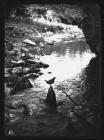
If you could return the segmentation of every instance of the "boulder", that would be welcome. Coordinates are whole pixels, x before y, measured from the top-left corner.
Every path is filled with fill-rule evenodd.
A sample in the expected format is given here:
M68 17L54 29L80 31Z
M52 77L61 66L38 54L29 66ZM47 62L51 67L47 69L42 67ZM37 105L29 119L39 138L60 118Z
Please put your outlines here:
M52 86L50 86L48 90L47 96L45 101L48 105L50 108L55 110L57 108L56 97L55 93Z
M16 61L12 60L11 62L13 65L13 67L16 67L25 66L25 62L21 60L20 61Z
M39 68L48 68L50 66L47 64L45 64L41 62L39 62L37 66Z
M35 46L33 45L36 45L36 43L28 39L26 39L22 42L28 44Z
M40 72L37 74L42 75L45 73Z
M39 73L40 71L40 69L35 66L32 66L28 72L29 73Z
M31 73L26 76L29 78L30 78L34 79L39 77L40 76L34 73Z
M27 59L26 62L30 64L36 64L37 63L36 60L32 59Z
M44 68L48 68L50 66L47 64L43 64L42 67Z
M12 95L17 93L18 91L23 90L28 88L32 88L33 87L28 78L24 76L25 77L23 77L17 81L16 85L14 87L11 91L10 94Z

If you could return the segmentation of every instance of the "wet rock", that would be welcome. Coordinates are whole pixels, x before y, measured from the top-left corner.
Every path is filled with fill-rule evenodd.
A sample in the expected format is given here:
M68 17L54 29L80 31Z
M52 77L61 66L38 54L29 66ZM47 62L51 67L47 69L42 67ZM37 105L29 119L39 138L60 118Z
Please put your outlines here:
M59 31L63 30L63 27L59 26L57 26L58 30L61 30Z
M27 54L26 54L28 58L29 59L34 59L35 57L33 54L29 53Z
M12 74L16 74L21 73L21 69L22 71L21 67L16 68L18 67L12 69Z
M10 51L9 52L10 55L15 55L16 53L16 51L14 50Z
M50 66L47 64L45 64L41 62L39 64L44 68L46 68Z
M34 78L32 79L37 78L40 76L34 73L31 73L26 76L29 78Z
M29 72L34 73L39 73L40 71L40 69L35 66L32 66L28 72L31 73Z
M28 44L35 46L33 45L36 45L36 43L28 39L26 39L22 42Z
M42 75L45 73L40 72L37 74Z
M57 108L56 97L55 93L52 86L50 86L48 90L47 96L45 101L52 110L55 110Z
M20 73L19 71L16 75L19 77L23 76L24 74L22 71Z
M44 45L41 41L39 44L42 48Z
M27 59L26 62L30 64L37 64L36 60L32 59Z
M25 53L25 54L22 58L25 62L26 60L26 63L32 64L30 63L34 64L35 62L34 57L35 59L34 55L33 55L29 53Z
M53 42L49 42L46 44L50 45L54 45L54 43Z
M24 67L23 69L23 73L24 75L29 73L30 69L31 68Z
M13 65L13 67L16 67L25 66L25 62L21 60L20 61L16 61L12 60L11 62Z
M48 74L51 74L51 72L48 72Z
M27 48L23 47L22 46L22 51L27 52L29 52Z
M14 87L11 91L10 94L13 94L11 95L15 94L17 94L15 93L21 90L27 89L28 88L32 88L33 87L28 78L24 76L25 77L23 77L17 81L16 85Z
M39 62L36 64L36 68L42 68L42 66Z
M41 62L39 62L39 67L42 68L48 68L50 66L47 64L45 64Z

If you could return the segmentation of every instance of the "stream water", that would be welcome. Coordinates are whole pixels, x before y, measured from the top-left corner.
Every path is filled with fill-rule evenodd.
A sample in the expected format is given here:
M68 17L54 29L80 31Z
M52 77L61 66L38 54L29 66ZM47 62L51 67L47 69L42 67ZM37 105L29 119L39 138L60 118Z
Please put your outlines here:
M7 98L8 102L15 104L22 101L23 102L30 108L31 112L29 116L25 116L23 113L23 108L15 109L11 109L5 108L5 112L10 115L10 120L7 122L5 122L5 134L8 135L17 135L22 136L26 135L33 136L40 136L44 135L55 136L61 136L65 135L65 129L68 123L68 113L70 113L70 105L71 105L70 101L65 95L62 91L64 89L69 95L73 95L81 94L85 91L87 87L83 84L86 78L86 74L84 72L85 69L89 63L91 59L95 57L95 53L94 55L90 50L89 47L83 39L82 41L78 41L62 43L57 43L52 46L50 45L45 46L44 50L42 51L43 55L39 57L41 61L47 64L49 64L49 67L45 69L41 69L42 75L38 78L35 80L30 79L34 86L33 88L24 90L25 91L21 91L17 94ZM57 109L57 113L53 113L49 112L49 110L48 106L44 103L44 99L46 98L49 85L43 80L48 80L52 78L56 77L54 84L52 85L54 90L56 94L57 102L62 101L63 103L64 104L58 106ZM70 134L72 132L69 132L69 136Z

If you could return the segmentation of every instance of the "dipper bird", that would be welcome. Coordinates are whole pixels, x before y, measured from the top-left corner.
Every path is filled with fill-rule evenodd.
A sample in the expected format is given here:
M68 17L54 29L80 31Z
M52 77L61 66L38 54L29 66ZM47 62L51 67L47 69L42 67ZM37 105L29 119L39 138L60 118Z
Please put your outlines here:
M52 84L53 84L56 77L55 77L51 79L47 81L48 80L45 80L47 84L51 85Z

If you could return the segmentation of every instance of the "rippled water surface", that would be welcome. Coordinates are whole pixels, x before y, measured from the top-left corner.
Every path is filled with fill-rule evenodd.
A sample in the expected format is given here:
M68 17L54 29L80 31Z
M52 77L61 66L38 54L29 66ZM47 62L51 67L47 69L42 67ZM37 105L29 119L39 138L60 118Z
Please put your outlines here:
M49 64L49 67L45 69L41 69L43 75L40 76L35 80L30 79L34 86L33 88L24 90L25 91L20 91L19 94L14 95L10 97L7 99L9 103L15 104L22 101L23 102L29 107L31 111L30 116L25 116L23 113L23 108L15 109L5 109L7 113L11 114L10 119L11 120L4 125L6 125L5 132L7 136L10 132L10 134L17 135L34 135L32 136L49 135L58 136L65 135L64 129L65 129L68 123L68 113L70 113L70 106L71 102L70 101L65 95L62 91L64 89L69 95L73 95L81 94L85 91L87 87L84 84L86 77L84 70L87 66L92 58L96 57L95 56L90 50L88 45L87 45L85 41L75 41L73 42L62 43L57 43L53 45L48 46L50 45L45 46L45 48L42 53L45 55L40 56L41 61L47 64ZM63 103L62 105L58 105L57 109L57 113L51 113L49 110L48 106L44 103L44 99L46 98L49 85L43 80L48 80L54 77L55 76L56 78L55 83L52 85L56 94L57 102L62 101ZM12 132L9 131L11 130ZM69 134L71 133L70 131Z
M58 83L58 84L63 81L69 79L74 78L77 74L81 73L82 70L88 65L90 60L94 57L94 56L93 52L92 54L87 44L83 41L74 41L76 42L62 43L57 43L56 45L52 46L47 46L45 53L46 55L43 56L41 58L42 61L50 65L50 67L46 69L42 69L43 74L44 73L36 82L40 82L40 86L41 85L47 86L44 80L47 80L55 76L56 78L56 83ZM51 74L49 73L50 71L51 73ZM49 55L46 54L51 54Z

